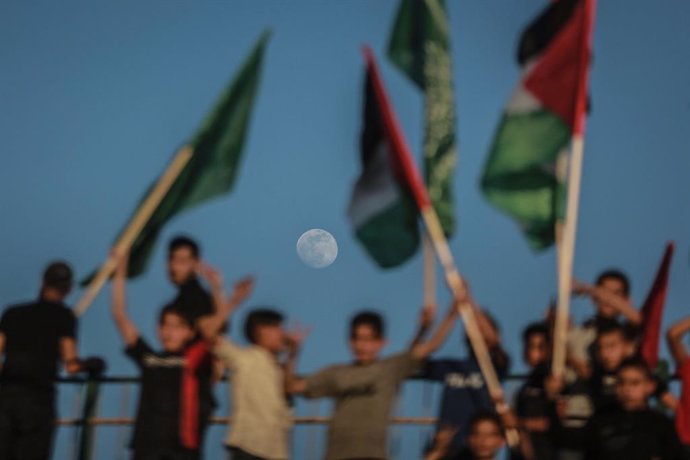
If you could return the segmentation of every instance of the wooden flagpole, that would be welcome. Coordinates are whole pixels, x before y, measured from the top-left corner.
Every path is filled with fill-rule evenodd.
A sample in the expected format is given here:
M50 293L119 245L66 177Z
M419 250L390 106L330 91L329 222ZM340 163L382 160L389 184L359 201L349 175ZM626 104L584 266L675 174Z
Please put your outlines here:
M178 151L169 165L130 221L126 228L115 244L115 248L120 251L128 251L165 196L190 160L193 154L193 147L185 146ZM95 275L74 309L77 316L83 315L91 305L102 288L114 271L117 265L117 261L111 253Z
M433 245L427 234L423 234L423 305L426 306L436 305L436 264Z
M578 79L575 108L573 119L573 136L571 142L571 151L568 171L566 209L565 221L562 227L562 233L557 232L557 239L561 240L557 247L558 287L558 301L555 320L552 362L552 375L559 377L563 375L565 369L568 323L570 312L570 301L572 286L572 277L577 229L577 224L582 171L582 164L584 153L584 135L586 118L589 63L595 11L595 0L582 0L584 10L582 14L584 39L580 50L578 66L583 75L578 75Z
M401 173L404 177L416 202L433 248L443 268L446 282L457 302L456 306L465 326L465 330L485 381L488 390L498 409L505 406L503 390L490 357L485 341L479 329L473 307L469 301L463 279L457 269L437 214L429 198L427 190L417 170L397 120L390 104L378 70L373 52L365 46L364 53L372 79L373 87L392 148L401 169ZM512 442L517 432L509 433Z
M562 376L565 368L568 323L570 311L570 301L572 286L572 276L574 259L581 179L582 163L584 151L584 138L580 135L576 135L572 141L569 173L565 223L562 228L561 243L557 247L558 285L558 301L555 318L554 331L554 340L552 360L552 374L556 376Z

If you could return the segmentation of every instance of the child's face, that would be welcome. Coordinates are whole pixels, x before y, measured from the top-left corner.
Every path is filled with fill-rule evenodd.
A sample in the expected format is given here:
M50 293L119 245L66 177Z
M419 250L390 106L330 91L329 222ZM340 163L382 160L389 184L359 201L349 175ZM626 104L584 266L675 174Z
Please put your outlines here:
M262 325L257 326L255 332L255 344L275 354L281 353L285 349L286 339L285 332L281 323L278 324Z
M616 278L604 278L597 286L613 294L625 298L625 287L622 281ZM599 316L607 318L615 318L617 313L616 309L607 303L599 300L594 302Z
M169 255L168 262L168 272L170 280L177 285L182 285L193 276L198 267L198 259L194 255L191 248L183 246L177 248Z
M624 339L623 334L619 331L615 331L601 335L597 338L597 356L604 369L608 371L615 371L621 363L627 356L628 347Z
M536 333L530 335L527 339L524 350L524 359L527 365L533 368L547 361L549 352L548 345L546 338L543 334Z
M627 410L632 410L645 407L648 399L654 391L655 385L642 370L632 367L626 367L619 371L616 386L616 390L617 398L622 407Z
M370 363L376 360L385 344L385 340L381 337L377 335L375 330L369 325L365 324L361 324L356 326L350 339L350 347L356 361L361 364L365 364Z
M164 351L174 353L181 352L185 347L195 336L195 330L177 314L169 313L164 315L161 323L158 327L158 335Z
M472 426L471 431L468 437L468 445L475 459L494 459L498 452L503 446L504 442L501 428L494 422L490 420L481 420Z

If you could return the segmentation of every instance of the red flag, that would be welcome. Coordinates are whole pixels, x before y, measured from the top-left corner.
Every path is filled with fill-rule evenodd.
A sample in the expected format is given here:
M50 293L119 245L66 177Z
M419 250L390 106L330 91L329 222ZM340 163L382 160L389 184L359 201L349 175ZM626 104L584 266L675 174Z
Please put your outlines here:
M658 361L661 323L663 310L667 291L669 277L670 265L674 250L674 246L673 242L669 242L666 247L664 254L655 279L642 310L642 330L640 346L640 354L651 370L656 368Z
M678 435L683 444L690 445L690 359L686 359L686 361L678 368L677 373L681 381L681 396L678 408L676 412L676 417L675 422Z

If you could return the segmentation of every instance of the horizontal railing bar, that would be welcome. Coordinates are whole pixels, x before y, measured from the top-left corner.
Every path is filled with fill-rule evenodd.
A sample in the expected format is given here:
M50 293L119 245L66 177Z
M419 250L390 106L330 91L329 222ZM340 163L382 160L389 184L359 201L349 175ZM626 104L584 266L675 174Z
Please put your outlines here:
M79 418L62 418L57 420L56 424L60 426L80 426L86 423L90 425L109 426L113 426L130 425L134 423L135 419L127 417L94 417L85 421ZM437 420L435 417L395 417L390 420L391 424L406 425L435 425ZM330 417L294 417L293 422L297 425L324 425L330 423ZM208 421L212 424L228 425L232 423L232 417L213 417Z

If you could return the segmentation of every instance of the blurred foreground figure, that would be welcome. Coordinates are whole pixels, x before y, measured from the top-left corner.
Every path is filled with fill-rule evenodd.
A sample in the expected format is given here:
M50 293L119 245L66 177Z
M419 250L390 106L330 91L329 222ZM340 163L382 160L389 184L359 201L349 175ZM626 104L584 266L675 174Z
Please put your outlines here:
M73 282L72 269L65 262L53 262L44 271L39 297L36 301L6 308L0 320L0 354L4 355L4 362L0 376L0 459L47 460L51 454L56 414L55 407L55 382L61 361L68 373L87 371L95 376L103 372L105 364L100 358L78 360L76 338L77 322L72 310L64 304L64 300L71 290Z

